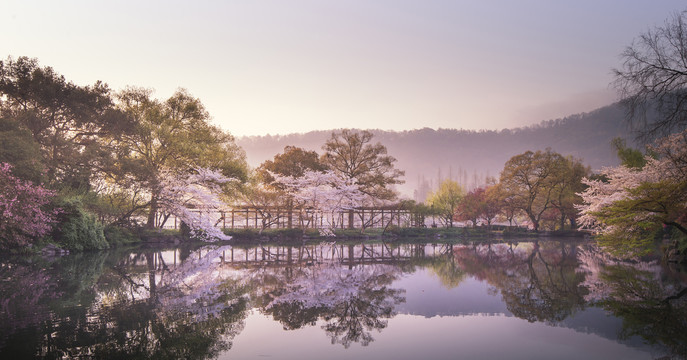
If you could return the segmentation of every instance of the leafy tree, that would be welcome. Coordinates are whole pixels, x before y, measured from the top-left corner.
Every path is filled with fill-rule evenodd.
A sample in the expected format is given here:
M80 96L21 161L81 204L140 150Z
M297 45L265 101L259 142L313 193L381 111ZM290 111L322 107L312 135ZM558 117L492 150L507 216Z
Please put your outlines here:
M621 55L623 62L622 68L614 70L615 79L614 84L622 98L622 102L628 106L630 118L640 125L639 134L646 139L666 134L684 129L687 123L687 10L674 14L665 23L640 35ZM652 116L655 110L658 116Z
M578 212L575 206L581 204L582 200L578 193L584 190L585 185L582 183L582 179L590 173L589 167L585 167L580 160L570 157L559 159L560 162L556 168L555 180L550 184L555 187L552 193L551 205L556 211L556 217L558 217L561 231L565 226L566 219L570 221L571 228L576 228Z
M508 221L510 226L517 225L517 218L523 213L518 202L519 200L517 196L506 189L501 183L498 183L490 188L490 196L497 205L500 211L496 214L503 216Z
M283 176L300 177L308 170L324 172L329 168L320 161L318 154L314 151L310 151L294 146L286 146L283 153L275 155L273 160L267 160L260 165L258 169L258 173L265 183L269 184L274 180L270 173L278 174Z
M92 174L105 165L107 158L106 144L100 141L106 134L119 134L130 128L129 123L114 110L109 88L103 82L97 82L91 86L78 86L68 81L49 67L39 67L37 60L21 57L15 60L10 57L5 61L0 61L0 96L3 100L0 104L0 116L21 123L21 128L29 130L34 141L40 145L43 162L47 170L47 178L54 183L74 187L89 188Z
M428 202L432 208L439 216L442 223L447 227L453 227L453 221L465 193L462 187L455 181L448 179L439 184L440 185L438 190L429 195Z
M612 140L612 146L616 149L617 155L621 162L621 164L629 168L640 169L647 163L644 158L644 154L640 151L627 146L625 140L619 137L617 137Z
M483 216L485 210L486 202L485 189L481 187L478 187L465 194L460 201L455 213L454 219L464 221L471 221L473 227L477 227L477 220Z
M105 238L103 225L96 219L94 215L86 211L80 197L64 197L57 202L61 210L57 217L60 224L53 232L52 237L66 248L79 251L86 250L99 250L108 248L109 244Z
M323 148L325 152L322 156L321 160L323 164L345 179L352 181L356 184L361 192L375 199L390 200L395 198L396 194L390 186L404 182L401 178L405 172L394 168L395 158L388 155L386 147L379 143L371 144L373 134L368 131L354 131L345 129L339 132L332 133L331 139L327 140Z
M163 190L162 183L164 178L174 177L179 178L196 173L199 168L219 171L223 176L244 181L248 175L244 152L236 145L232 136L209 124L209 115L200 101L192 97L184 90L179 90L163 103L151 98L150 90L129 88L118 95L119 107L135 125L132 131L117 138L119 145L117 152L117 168L106 181L112 184L126 184L130 188L122 190L132 195L147 194L148 200L135 206L148 208L147 227L154 227L156 215L160 209Z
M43 165L41 159L40 147L33 139L30 132L26 129L22 128L19 122L4 118L0 118L0 162L11 164L13 167L12 174L20 179L29 180L35 183L40 183L43 179Z
M512 198L517 207L527 214L535 230L539 229L539 223L544 212L552 206L552 195L556 184L559 179L559 168L564 158L559 154L548 149L544 152L539 151L535 152L529 151L513 157L507 161L501 174L500 181L505 190Z
M500 187L496 183L486 187L484 195L484 203L483 207L482 218L487 221L487 224L490 229L494 220L503 209L503 203L499 191Z

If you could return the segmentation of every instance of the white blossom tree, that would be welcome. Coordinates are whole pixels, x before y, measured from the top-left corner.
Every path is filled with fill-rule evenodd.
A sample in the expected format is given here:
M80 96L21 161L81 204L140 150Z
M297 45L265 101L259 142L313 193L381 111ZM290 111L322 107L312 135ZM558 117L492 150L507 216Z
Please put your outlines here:
M273 175L276 182L280 183L292 193L295 200L306 208L310 208L323 213L332 215L340 211L351 210L358 206L365 200L366 196L359 188L354 179L345 179L332 171L320 172L318 171L306 170L302 176L298 177ZM333 223L329 222L321 230L325 231L327 234L332 235L331 230Z
M646 156L646 166L638 170L623 166L604 168L601 173L608 181L584 179L584 183L589 187L581 193L584 203L578 207L582 215L579 219L583 225L598 232L601 245L617 255L628 256L640 255L650 252L656 235L664 226L672 226L687 236L687 130L661 139L651 149L656 157Z
M160 195L158 204L159 208L167 217L173 215L189 226L191 230L191 235L206 240L228 240L232 237L226 235L216 226L217 220L215 214L226 206L221 197L222 193L221 185L233 181L217 171L205 168L199 168L189 174L176 174L170 171L162 171L159 191Z

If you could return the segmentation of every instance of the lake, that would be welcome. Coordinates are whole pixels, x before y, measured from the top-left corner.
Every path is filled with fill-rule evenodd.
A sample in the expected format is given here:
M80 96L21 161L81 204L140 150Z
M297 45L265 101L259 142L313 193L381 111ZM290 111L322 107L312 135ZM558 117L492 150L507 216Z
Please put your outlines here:
M567 239L542 239L507 242L413 243L324 243L295 246L266 245L257 247L208 245L200 247L151 248L75 254L56 258L14 257L0 260L0 359L39 358L70 358L145 359L149 358L286 359L495 359L652 359L664 357L683 358L687 356L687 275L684 270L667 267L655 260L620 261L599 250L593 243Z

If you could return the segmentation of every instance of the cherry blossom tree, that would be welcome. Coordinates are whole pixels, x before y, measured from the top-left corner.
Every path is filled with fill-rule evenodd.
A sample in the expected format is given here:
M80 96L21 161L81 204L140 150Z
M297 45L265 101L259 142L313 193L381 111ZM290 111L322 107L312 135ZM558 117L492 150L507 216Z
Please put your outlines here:
M687 236L687 131L663 138L650 148L656 157L646 156L646 165L641 169L634 169L622 166L602 169L602 173L609 181L584 179L584 183L589 187L581 193L584 203L578 207L582 215L580 219L582 224L597 231L600 235L600 244L617 255L630 256L645 254L651 251L657 234L666 226L671 226Z
M301 177L283 176L272 174L276 182L281 184L293 194L294 199L305 207L331 215L344 210L351 210L358 206L366 199L367 195L360 191L355 179L345 179L332 171L320 172L321 171L306 170ZM332 223L328 222L322 230L326 231L331 229ZM331 230L327 232L331 235Z
M162 172L159 191L160 196L158 202L159 210L167 217L174 215L190 227L192 236L208 240L227 240L231 238L223 233L216 225L217 219L212 215L227 206L221 198L222 192L221 184L233 181L217 171L205 168L199 168L189 174L176 174L168 170Z
M2 246L23 246L29 244L34 240L45 235L51 230L58 210L54 209L48 209L48 205L54 196L55 192L44 188L29 181L19 179L12 174L12 165L5 163L0 163L0 238Z

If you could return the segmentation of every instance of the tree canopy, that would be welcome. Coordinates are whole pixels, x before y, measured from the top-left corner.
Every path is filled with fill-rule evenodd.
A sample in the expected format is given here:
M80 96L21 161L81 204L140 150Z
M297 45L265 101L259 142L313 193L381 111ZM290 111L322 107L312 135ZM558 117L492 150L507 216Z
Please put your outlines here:
M52 182L77 187L89 187L92 174L102 167L108 158L102 148L107 144L100 141L105 134L123 133L131 126L114 108L110 90L106 84L98 82L91 86L78 86L59 75L50 67L40 67L37 60L21 57L15 60L11 58L0 62L0 92L4 100L0 103L0 115L18 122L30 132L35 142L40 145L43 163L47 170L47 179Z
M445 224L446 227L453 227L453 222L460 204L466 191L455 181L448 179L441 183L438 189L434 192L430 194L427 201L431 205L433 212L439 215L441 222Z
M391 185L403 183L402 177L404 172L395 168L394 163L398 160L387 154L387 148L380 143L371 144L373 134L368 131L356 131L345 129L339 132L334 132L322 147L325 152L321 159L322 163L347 180L354 180L361 192L376 199L389 200L397 197Z

